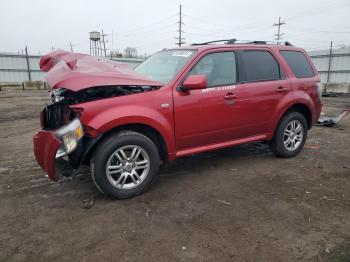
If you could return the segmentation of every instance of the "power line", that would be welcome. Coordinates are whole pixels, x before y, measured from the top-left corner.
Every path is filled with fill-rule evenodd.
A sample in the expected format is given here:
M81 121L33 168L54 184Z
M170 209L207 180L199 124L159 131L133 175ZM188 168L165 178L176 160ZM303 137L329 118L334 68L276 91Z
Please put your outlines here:
M154 28L150 30L151 29L147 29L146 31L141 30L135 33L127 34L120 35L123 37L127 37L141 35L149 34L151 35L156 31L163 29L167 29L174 28L174 25L178 24L177 22L173 22L170 24L161 24Z
M345 7L349 5L349 3L341 4L340 6L338 3L334 4L333 2L333 4L310 9L304 11L291 16L287 16L288 21L292 19L299 18L301 18L316 14L321 13L327 11L327 12L333 10L331 9L336 9Z
M279 17L278 22L279 23L275 23L271 26L277 26L277 34L274 35L276 36L275 40L277 40L277 44L279 44L279 41L283 38L281 37L285 34L283 33L281 33L280 28L281 30L281 26L285 24L285 22L281 21L281 17Z
M292 25L292 28L294 28L298 30L299 31L307 33L318 33L335 34L350 34L350 31L337 31L321 30L315 30L311 28L305 27L296 26Z
M174 38L178 40L176 44L180 47L183 45L181 44L185 44L184 40L186 39L183 37L182 38L182 33L184 33L184 31L182 29L182 25L184 25L184 23L182 21L182 6L180 3L179 10L179 22L178 20L179 29L177 30L178 32L178 37L176 37Z
M147 30L151 30L148 28L152 28L156 25L162 24L162 22L166 21L178 15L176 14L174 14L167 17L157 20L154 22L150 24L145 25L140 27L135 27L123 32L118 33L121 34L127 34L131 32L134 33L138 31L142 31L146 28Z
M215 26L219 28L226 29L236 30L234 31L238 30L236 29L245 30L256 29L256 26L253 25L257 24L257 23L246 25L248 26L235 26L224 24L217 23L215 22L211 22L211 21L196 17L189 15L183 13L183 16L185 16L190 19L195 20L203 24Z

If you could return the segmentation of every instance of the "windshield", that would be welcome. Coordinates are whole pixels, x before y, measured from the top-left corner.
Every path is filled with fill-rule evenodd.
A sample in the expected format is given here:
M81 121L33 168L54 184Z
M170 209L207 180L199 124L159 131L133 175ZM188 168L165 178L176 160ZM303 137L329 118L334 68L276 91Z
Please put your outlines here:
M169 83L174 77L189 60L194 54L196 50L166 50L157 53L153 55L137 67L134 69L138 72L154 80L160 81L164 84Z

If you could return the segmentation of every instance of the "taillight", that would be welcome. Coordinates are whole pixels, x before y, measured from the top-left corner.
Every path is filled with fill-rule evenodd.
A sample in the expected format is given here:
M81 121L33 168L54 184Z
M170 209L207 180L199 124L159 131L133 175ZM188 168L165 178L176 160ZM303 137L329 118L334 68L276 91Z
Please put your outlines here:
M316 87L317 94L319 99L322 100L322 87L321 82L317 82Z

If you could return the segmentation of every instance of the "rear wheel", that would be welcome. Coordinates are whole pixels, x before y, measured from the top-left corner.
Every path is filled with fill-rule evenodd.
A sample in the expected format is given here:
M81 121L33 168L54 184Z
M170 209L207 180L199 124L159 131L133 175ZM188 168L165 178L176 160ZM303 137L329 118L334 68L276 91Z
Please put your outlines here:
M304 116L298 112L291 112L283 117L278 126L276 130L274 138L270 145L271 150L273 151L276 156L285 157L292 157L298 154L302 149L305 143L307 136L307 124L306 120Z
M129 198L140 194L148 189L155 179L158 173L160 162L159 154L156 145L147 137L139 133L131 131L125 131L114 135L110 136L100 144L94 153L91 163L91 173L95 184L99 190L111 197L116 198Z

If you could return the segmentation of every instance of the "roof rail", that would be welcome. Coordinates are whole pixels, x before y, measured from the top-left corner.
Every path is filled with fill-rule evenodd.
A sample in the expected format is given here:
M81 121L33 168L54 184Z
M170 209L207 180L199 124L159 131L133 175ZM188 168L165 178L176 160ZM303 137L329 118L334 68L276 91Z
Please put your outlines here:
M221 42L225 42L225 44L233 44L238 40L234 39L226 39L222 40L217 40L211 41L200 43L195 43L191 44L192 46L199 45L204 45L216 43Z
M200 43L195 43L191 44L192 46L201 45L205 45L217 43L222 42L224 42L224 44L255 44L260 45L277 44L277 45L282 44L288 46L293 46L290 42L286 41L283 43L275 41L271 41L253 40L238 40L234 38L231 39L217 40Z

